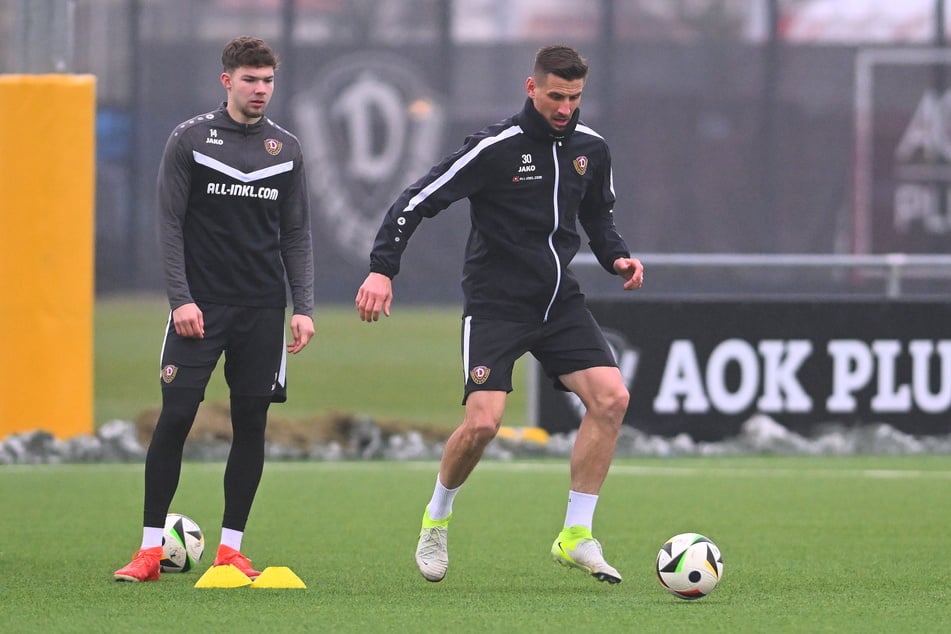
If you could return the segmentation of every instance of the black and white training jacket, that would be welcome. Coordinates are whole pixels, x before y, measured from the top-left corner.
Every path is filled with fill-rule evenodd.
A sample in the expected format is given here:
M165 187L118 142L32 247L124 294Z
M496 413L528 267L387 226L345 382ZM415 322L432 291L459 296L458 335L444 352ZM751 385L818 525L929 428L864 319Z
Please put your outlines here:
M177 126L168 139L158 174L158 230L169 302L172 309L197 300L226 305L258 307L283 307L287 305L285 274L291 290L294 314L312 315L314 275L309 203L301 147L296 137L264 117L254 124L240 124L229 116L223 103L217 110L197 116Z
M614 275L613 262L620 257L630 257L629 249L616 230L613 215L614 195L610 151L603 137L579 121L578 109L564 132L556 133L527 99L522 111L467 138L465 144L404 191L387 212L370 254L370 270L392 278L399 273L401 256L410 237L422 219L432 217L457 200L469 198L471 226L466 249L462 283L465 315L526 322L542 322L561 310L584 302L577 279L567 268L580 247L579 220L601 266Z

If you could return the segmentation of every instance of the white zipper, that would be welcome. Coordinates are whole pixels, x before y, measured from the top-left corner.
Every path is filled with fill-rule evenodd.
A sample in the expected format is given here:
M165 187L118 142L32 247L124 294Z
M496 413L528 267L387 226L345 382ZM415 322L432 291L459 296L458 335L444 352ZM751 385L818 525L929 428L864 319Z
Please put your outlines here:
M558 143L556 142L552 144L552 151L554 162L554 180L552 205L553 217L553 227L548 237L548 245L554 259L556 274L556 280L554 290L545 312L543 320L544 322L548 321L551 308L557 296L560 287L561 277L561 273L560 260L554 245L553 237L559 225L559 208L558 197L560 173L557 149Z

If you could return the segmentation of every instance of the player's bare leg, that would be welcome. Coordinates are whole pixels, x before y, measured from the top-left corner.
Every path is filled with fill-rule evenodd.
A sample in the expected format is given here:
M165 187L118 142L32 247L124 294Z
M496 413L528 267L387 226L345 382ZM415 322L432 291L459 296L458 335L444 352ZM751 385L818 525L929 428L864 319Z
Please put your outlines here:
M440 466L439 477L443 485L450 489L459 487L464 483L481 458L485 448L495 437L498 432L504 411L506 398L506 393L501 391L477 391L470 394L466 401L464 420L449 438L445 446Z
M562 383L580 397L586 408L575 442L571 459L571 495L587 496L590 500L590 512L584 522L565 526L552 545L551 553L554 561L562 565L580 569L603 581L619 583L622 576L604 560L600 543L591 534L591 522L595 503L611 464L619 431L629 402L629 394L616 367L596 367L560 377Z
M617 368L611 367L595 367L560 377L563 384L580 398L585 406L586 412L581 422L571 457L571 489L582 493L598 494L610 467L621 425L629 403L629 393Z
M466 480L481 458L485 448L498 432L504 410L506 393L499 391L481 391L470 394L467 399L464 420L449 438L442 456L436 492L424 512L421 529L416 551L416 563L423 577L436 583L444 578L448 569L448 525L451 515L451 503L456 491Z

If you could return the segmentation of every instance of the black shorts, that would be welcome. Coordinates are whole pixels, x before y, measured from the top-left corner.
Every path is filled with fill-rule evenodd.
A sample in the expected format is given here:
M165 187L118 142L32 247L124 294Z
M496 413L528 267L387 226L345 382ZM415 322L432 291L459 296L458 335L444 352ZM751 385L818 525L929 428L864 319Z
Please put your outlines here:
M527 352L531 352L558 390L567 391L558 377L577 371L594 367L617 366L615 358L599 326L586 307L557 316L544 324L505 321L467 316L463 319L462 350L465 373L464 405L470 392L486 390L512 392L512 374L515 362Z
M163 390L179 388L200 389L203 393L221 355L225 354L225 378L232 394L242 396L271 396L273 401L284 401L286 361L285 328L285 310L281 308L256 308L198 303L203 313L205 331L203 339L181 337L176 333L170 315L161 357L161 386Z

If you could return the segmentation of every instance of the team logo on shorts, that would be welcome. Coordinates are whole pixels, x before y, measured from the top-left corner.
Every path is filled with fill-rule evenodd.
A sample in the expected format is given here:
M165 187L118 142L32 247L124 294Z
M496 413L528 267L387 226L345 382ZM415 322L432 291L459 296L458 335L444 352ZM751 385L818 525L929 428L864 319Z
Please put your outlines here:
M573 160L573 164L575 169L578 174L583 176L586 172L588 165L588 158L582 155L577 157Z
M282 148L282 142L273 138L269 138L264 141L266 151L270 154L276 156L281 152Z
M485 383L488 378L491 370L487 367L481 365L474 368L470 371L470 376L473 382L480 385Z
M178 371L178 367L170 364L163 367L161 373L161 378L164 383L168 384L172 382L175 378Z

